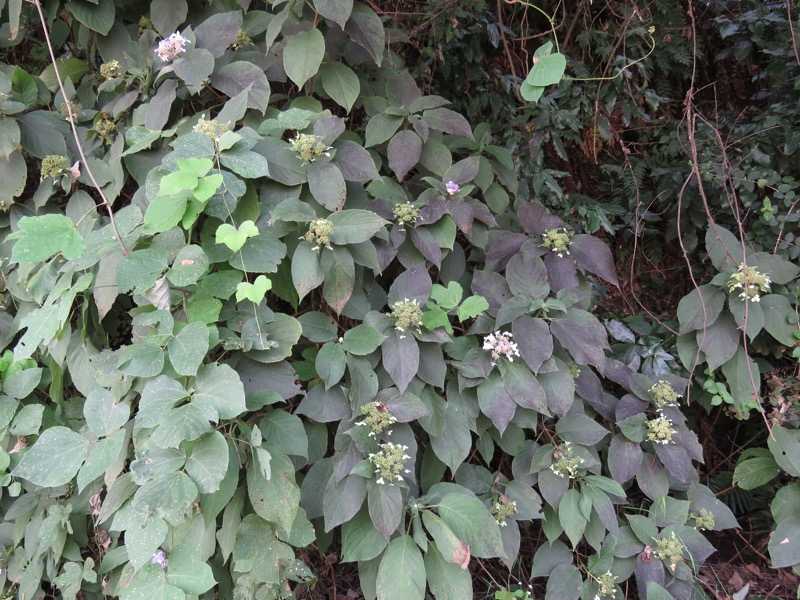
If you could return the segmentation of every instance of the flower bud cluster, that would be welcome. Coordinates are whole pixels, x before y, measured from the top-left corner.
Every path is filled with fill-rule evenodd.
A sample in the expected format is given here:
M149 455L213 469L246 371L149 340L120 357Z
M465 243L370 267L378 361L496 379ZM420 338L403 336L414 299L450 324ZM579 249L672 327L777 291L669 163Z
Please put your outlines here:
M369 460L375 467L375 472L378 476L376 483L380 485L394 485L394 481L403 481L402 473L411 473L405 466L405 461L411 458L405 452L408 448L408 446L388 442L380 445L380 451L376 453L370 453L368 456Z
M599 587L598 592L594 597L594 600L600 600L603 598L614 598L616 595L616 582L618 578L608 571L597 578L597 582Z
M566 228L561 227L548 230L542 236L542 242L541 246L548 249L553 252L557 253L558 258L570 254L569 249L572 243L570 236Z
M499 494L494 498L491 509L491 512L497 523L501 527L507 526L507 520L516 513L516 502L513 501L504 494Z
M672 426L672 421L662 414L655 418L646 422L647 434L647 440L659 444L665 444L674 443L672 439L673 435L678 432Z
M420 304L416 299L412 300L406 299L396 302L392 307L392 312L388 315L395 319L395 328L402 332L414 329L418 330L422 325L422 320L423 314Z
M695 526L700 530L713 530L715 526L715 517L713 513L705 508L700 508L699 514L693 515L695 522Z
M512 341L513 334L509 332L502 332L498 330L493 333L488 335L484 338L483 349L491 352L493 366L499 358L503 357L513 362L515 356L520 356L517 344Z
M674 407L678 406L678 400L682 395L677 393L667 381L663 380L660 380L649 389L653 396L653 400L658 410L668 407Z
M418 219L422 219L419 216L420 210L414 207L410 202L394 205L393 212L394 216L398 224L402 230L406 224L414 225Z
M228 127L226 123L221 123L214 119L210 120L205 119L205 116L201 116L199 120L193 128L193 131L205 135L213 141L217 141L222 135L224 133L228 131Z
M113 136L117 131L117 126L113 119L103 112L94 124L94 129L100 139L102 139L105 143L110 144L113 142Z
M300 238L315 244L314 250L318 250L323 246L330 248L330 242L329 237L333 230L334 225L331 221L321 218L310 221L307 232Z
M389 411L385 404L378 401L367 403L367 404L361 407L361 414L366 418L355 423L358 426L367 426L370 430L369 437L375 437L394 424L397 420ZM390 430L387 435L392 435Z
M564 441L553 453L554 462L549 467L552 472L560 477L567 477L571 479L575 478L580 467L585 462L583 458L574 456L574 451L571 442Z
M321 137L315 135L298 133L294 138L290 140L292 151L296 152L299 158L305 163L312 163L322 156L330 156L329 152L332 148L324 144Z
M48 155L43 158L40 173L40 181L48 177L55 178L68 171L70 167L68 159L66 157L58 155Z
M727 285L729 292L733 294L736 289L741 289L739 296L742 300L749 300L753 302L759 302L762 293L768 293L770 289L771 280L767 274L762 274L754 267L741 263L737 271L732 274L729 279Z
M113 78L118 77L122 74L121 67L120 63L116 60L111 60L100 65L100 74L103 79L108 80Z
M657 540L655 550L655 556L664 563L667 564L669 569L673 572L677 569L677 565L684 560L684 552L686 548L684 544L677 538L673 531L668 539Z

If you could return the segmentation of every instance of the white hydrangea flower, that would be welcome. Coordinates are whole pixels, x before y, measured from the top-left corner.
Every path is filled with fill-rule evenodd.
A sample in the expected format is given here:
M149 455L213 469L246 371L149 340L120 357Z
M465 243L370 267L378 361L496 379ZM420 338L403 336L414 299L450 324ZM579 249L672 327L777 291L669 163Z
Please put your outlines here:
M185 50L188 39L184 38L181 34L176 32L171 35L160 42L154 52L155 52L162 61L167 62L171 61L179 57Z

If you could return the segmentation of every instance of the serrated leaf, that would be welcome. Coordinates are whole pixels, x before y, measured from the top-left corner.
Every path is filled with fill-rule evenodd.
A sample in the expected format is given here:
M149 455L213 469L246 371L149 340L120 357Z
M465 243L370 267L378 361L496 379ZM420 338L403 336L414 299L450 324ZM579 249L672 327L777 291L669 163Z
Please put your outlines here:
M58 253L62 254L66 259L71 260L81 257L84 252L84 241L72 220L62 214L49 214L35 217L24 216L18 222L19 231L14 235L18 238L12 249L11 258L12 262L41 262Z
M460 322L477 317L485 311L489 309L489 302L482 296L476 294L465 299L457 309L457 315Z

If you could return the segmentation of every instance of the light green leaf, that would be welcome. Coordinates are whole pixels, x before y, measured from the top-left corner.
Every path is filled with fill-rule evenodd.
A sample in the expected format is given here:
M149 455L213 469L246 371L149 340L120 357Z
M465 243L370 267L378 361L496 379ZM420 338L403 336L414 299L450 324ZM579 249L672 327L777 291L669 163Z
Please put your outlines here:
M41 262L60 252L68 260L76 259L82 256L84 252L84 242L74 223L67 216L60 214L49 214L35 217L24 216L18 222L19 231L14 234L17 240L12 249L11 256L12 262Z
M291 80L301 89L307 80L317 74L325 52L325 41L323 35L317 28L308 31L295 34L287 39L283 54L283 62L286 73Z
M227 444L223 435L218 431L214 431L205 435L195 442L191 454L186 462L186 469L189 476L193 481L201 493L206 494L214 493L219 489L220 485L228 470L229 454Z
M160 181L158 195L161 196L170 196L186 190L194 190L198 183L198 176L190 172L180 170L164 176ZM191 159L197 161L209 159Z
M450 310L456 307L463 297L463 287L455 281L451 281L446 288L439 284L433 284L431 294L431 299L436 301L439 306L446 310Z
M237 303L247 299L258 305L263 300L267 292L272 288L272 281L264 275L259 275L252 284L248 282L242 282L237 285L236 297Z
M195 199L202 203L207 202L216 192L223 182L223 176L218 173L206 176L199 180L197 187L194 189L193 194Z
M244 245L247 239L259 235L259 230L252 220L246 220L240 224L238 228L236 228L230 224L224 223L217 228L215 240L217 244L225 244L228 248L234 252L239 251Z
M558 83L564 75L566 68L566 57L562 54L556 53L534 58L534 64L525 81L531 86L547 86Z
M477 317L489 308L489 302L482 296L474 295L465 299L461 305L457 308L457 315L460 322Z
M25 454L13 472L14 476L22 478L42 487L56 487L70 482L77 473L83 463L90 446L90 442L80 435L65 427L57 426L45 430L33 446Z
M382 558L377 575L377 595L382 600L423 600L425 596L426 574L422 556L411 536L407 535L393 539Z
M181 220L186 212L189 196L188 192L177 196L161 196L154 199L148 206L145 215L145 229L147 233L152 234L160 233L176 226Z

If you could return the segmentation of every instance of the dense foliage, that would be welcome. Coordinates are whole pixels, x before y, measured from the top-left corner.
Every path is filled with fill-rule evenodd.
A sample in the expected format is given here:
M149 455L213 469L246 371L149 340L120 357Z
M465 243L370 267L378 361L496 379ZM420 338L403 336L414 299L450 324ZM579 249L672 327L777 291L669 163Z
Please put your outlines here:
M616 231L628 206L611 215L586 189L584 211L569 216L557 166L545 162L551 148L566 170L583 109L590 72L553 37L538 43L516 101L508 77L504 103L516 103L511 119L527 113L538 136L530 146L454 110L448 98L419 87L429 52L407 66L408 49L369 4L344 0L237 2L57 0L5 5L0 73L0 238L3 312L0 316L0 486L0 581L8 598L291 598L315 585L314 553L336 546L344 563L355 563L365 599L472 598L475 562L490 559L544 582L546 598L702 598L695 574L714 549L704 533L738 526L734 514L697 475L704 453L683 406L695 387L709 382L707 407L726 402L742 415L762 409L759 392L766 359L752 357L753 347L788 361L797 336L795 253L783 224L791 222L795 185L752 148L734 173L718 145L700 140L687 180L648 164L635 185L659 191L691 187L693 251L704 248L715 271L696 275L698 285L680 302L674 355L645 348L626 324L599 319L598 297L620 292L611 248L594 233ZM744 487L800 475L800 448L795 411L772 414L769 448L745 458L737 478ZM795 482L775 497L777 530L768 547L775 567L800 564L797 545L781 541L800 536L800 487ZM762 226L747 239L734 202L728 219L718 213L739 186L761 207ZM611 99L605 97L591 139L612 141ZM743 16L724 31L767 45L745 30L759 24ZM538 531L544 540L520 562L520 545ZM641 88L650 107L666 102L667 91ZM465 7L483 18L490 38L501 33L476 4ZM644 23L635 39L659 47ZM777 139L756 126L747 142ZM789 162L795 147L785 146L773 160ZM730 195L704 192L703 181ZM636 72L625 56L619 72ZM644 110L627 118L653 120Z

